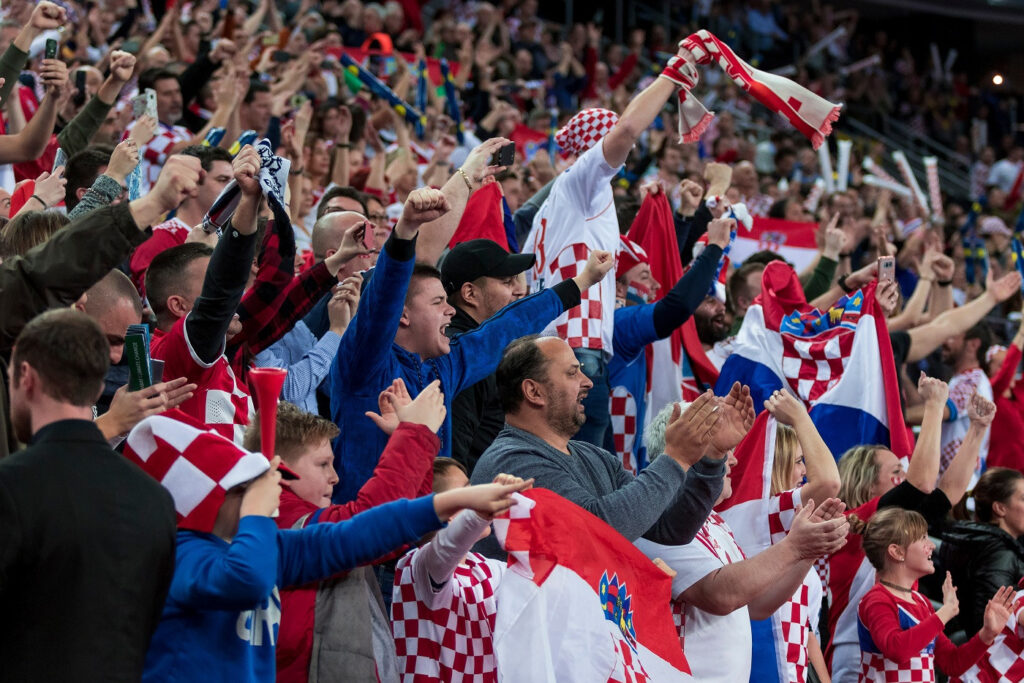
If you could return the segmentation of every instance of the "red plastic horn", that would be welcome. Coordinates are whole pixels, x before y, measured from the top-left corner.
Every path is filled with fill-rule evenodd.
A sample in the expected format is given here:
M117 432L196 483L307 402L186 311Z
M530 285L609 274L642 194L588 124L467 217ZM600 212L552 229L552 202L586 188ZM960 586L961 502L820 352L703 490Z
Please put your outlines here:
M255 399L256 408L260 416L261 446L261 451L269 460L275 456L276 412L279 397L288 371L280 368L254 368L249 371L248 375Z

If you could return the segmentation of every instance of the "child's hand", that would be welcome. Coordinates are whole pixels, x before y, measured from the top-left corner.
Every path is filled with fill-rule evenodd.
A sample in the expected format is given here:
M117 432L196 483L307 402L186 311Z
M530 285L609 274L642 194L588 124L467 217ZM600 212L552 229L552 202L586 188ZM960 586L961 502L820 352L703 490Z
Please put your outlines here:
M503 473L499 473L493 481L494 484L505 485L516 485L525 482L522 478L512 475ZM532 487L532 485L526 487L524 490Z
M391 385L380 394L378 398L379 414L369 411L365 413L383 432L389 436L394 432L399 423L397 408L406 406L413 401L404 382L400 377L393 381Z
M271 517L279 506L281 491L281 473L277 470L281 460L280 456L275 456L271 461L270 469L251 483L245 491L240 508L240 517L251 515Z
M987 603L983 619L983 626L978 635L987 645L991 645L995 638L1005 627L1013 608L1015 597L1014 588L1005 586L1000 588L994 596Z
M462 509L472 509L485 519L491 519L497 514L512 507L515 502L511 497L513 493L525 490L531 487L535 480L531 479L508 485L494 484L488 484L464 487L443 492L435 495L434 500L435 511L439 518L443 520L448 519Z
M959 613L959 604L955 586L952 583L951 574L947 571L945 580L942 587L943 597L943 606L936 612L945 624Z

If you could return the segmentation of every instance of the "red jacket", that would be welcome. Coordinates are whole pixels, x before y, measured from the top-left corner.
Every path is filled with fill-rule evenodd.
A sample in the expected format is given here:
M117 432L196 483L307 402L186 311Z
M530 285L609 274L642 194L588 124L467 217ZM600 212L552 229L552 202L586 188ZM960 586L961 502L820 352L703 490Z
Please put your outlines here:
M1024 382L1015 382L1014 377L1022 356L1022 351L1012 344L1008 348L1005 359L998 374L992 380L992 391L997 410L991 429L986 467L1004 467L1020 470L1024 469L1024 446L1020 437L1024 432Z
M375 506L395 500L429 494L432 488L432 463L440 447L440 439L425 426L402 422L388 441L372 477L362 486L355 501L323 508L298 497L285 486L282 492L277 523L280 529L292 529L303 517L308 516L301 525L344 521ZM301 588L282 591L281 619L276 653L278 683L303 683L307 680L312 649L316 599L318 584L311 584Z

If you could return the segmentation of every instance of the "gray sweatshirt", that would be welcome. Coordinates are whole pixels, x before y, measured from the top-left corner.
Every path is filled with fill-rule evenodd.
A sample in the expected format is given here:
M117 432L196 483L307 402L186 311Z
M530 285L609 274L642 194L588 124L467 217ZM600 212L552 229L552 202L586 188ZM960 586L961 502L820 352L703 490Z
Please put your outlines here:
M534 434L506 425L474 467L471 484L490 483L498 473L505 473L524 478L534 478L536 487L549 489L582 507L608 523L631 542L642 536L654 542L667 545L683 545L691 541L706 519L722 489L726 460L701 460L687 472L668 457L657 458L635 477L624 469L618 459L606 450L582 441L569 441L567 456ZM504 558L504 553L492 535L478 543L474 549L489 557Z

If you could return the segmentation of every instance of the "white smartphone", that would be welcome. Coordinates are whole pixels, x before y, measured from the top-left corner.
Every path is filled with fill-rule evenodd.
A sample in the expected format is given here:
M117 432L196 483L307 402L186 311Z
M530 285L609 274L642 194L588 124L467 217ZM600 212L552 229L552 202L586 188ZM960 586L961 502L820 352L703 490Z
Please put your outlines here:
M141 116L145 114L157 119L157 109L156 94L154 90L147 88L140 94L132 98L133 115L136 120Z
M895 260L893 256L886 256L878 259L877 275L880 282L889 281L893 281L895 278Z

